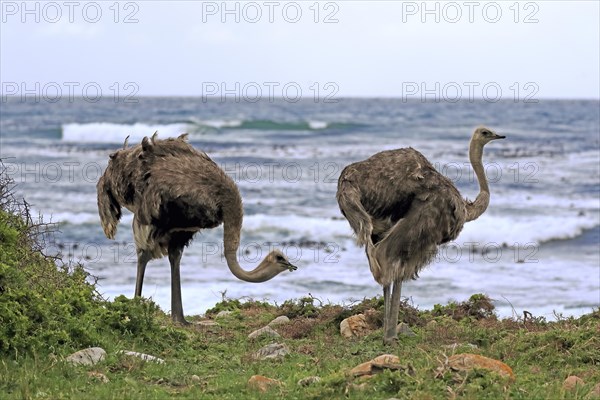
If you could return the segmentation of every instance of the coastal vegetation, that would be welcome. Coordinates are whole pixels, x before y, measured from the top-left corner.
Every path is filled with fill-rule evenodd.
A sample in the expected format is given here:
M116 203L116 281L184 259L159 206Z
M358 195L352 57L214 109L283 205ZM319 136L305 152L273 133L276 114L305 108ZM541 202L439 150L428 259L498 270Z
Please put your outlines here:
M577 399L600 398L600 310L576 318L557 315L552 321L530 314L501 320L495 315L493 301L483 294L475 294L465 301L436 306L430 310L419 310L406 301L401 304L399 318L408 328L393 347L382 343L383 298L377 297L346 305L330 304L309 295L277 304L249 299L224 299L201 316L187 316L191 326L176 325L152 300L120 296L110 301L103 298L96 289L95 278L87 273L83 264L69 264L43 253L44 244L53 228L30 215L27 203L14 197L12 181L2 172L0 180L0 398L5 399L333 399L451 399L456 398L479 399ZM510 367L512 375L504 375L482 364L460 369L450 361L457 354L472 354L500 361ZM88 347L101 347L106 353L102 360L90 365L72 363L68 355ZM362 329L350 338L340 334L340 322L355 315L364 315ZM366 373L353 372L355 367L384 354L398 357ZM154 355L165 362L156 362L125 354L122 350ZM279 324L272 324L276 317L289 317ZM277 349L271 356L264 352L265 348ZM260 334L248 336L261 328Z

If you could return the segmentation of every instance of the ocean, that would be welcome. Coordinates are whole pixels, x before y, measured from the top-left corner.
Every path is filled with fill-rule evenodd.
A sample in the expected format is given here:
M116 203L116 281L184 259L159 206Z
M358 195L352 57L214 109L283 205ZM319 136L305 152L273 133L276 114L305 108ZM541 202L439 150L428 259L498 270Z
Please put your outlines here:
M309 294L325 302L346 304L382 293L371 276L364 251L355 245L352 231L338 209L335 197L338 177L344 166L383 150L410 146L420 151L470 199L476 198L478 186L467 159L468 143L474 127L483 124L508 137L485 147L484 163L490 184L492 202L484 215L466 225L457 240L441 248L433 263L420 273L420 279L404 283L402 295L419 308L428 309L437 303L466 300L473 293L484 293L494 299L499 316L521 316L524 310L548 318L582 315L600 306L600 103L595 100L540 100L536 103L501 101L420 102L397 99L339 99L331 103L302 100L221 101L198 98L141 97L134 103L78 98L53 103L15 98L2 99L0 121L0 151L7 173L15 180L17 196L24 197L35 214L57 224L58 229L48 244L47 253L62 254L66 262L83 262L87 270L98 278L98 289L107 299L123 294L131 298L135 287L136 259L131 227L132 215L125 210L115 241L104 238L96 206L96 183L105 168L110 153L121 147L127 134L132 144L157 131L160 139L188 132L190 143L208 153L238 184L244 200L244 218L239 259L245 269L254 268L274 246L284 251L299 268L261 284L241 282L230 273L222 256L222 227L200 232L184 253L181 274L184 312L188 315L201 314L224 297L268 300L277 304ZM149 262L144 283L144 296L153 298L165 311L170 311L170 269L166 258Z

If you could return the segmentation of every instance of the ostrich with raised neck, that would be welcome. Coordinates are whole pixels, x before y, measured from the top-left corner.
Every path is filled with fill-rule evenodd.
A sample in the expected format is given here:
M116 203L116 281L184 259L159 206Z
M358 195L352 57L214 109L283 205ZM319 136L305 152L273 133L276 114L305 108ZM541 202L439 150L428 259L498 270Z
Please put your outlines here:
M187 143L185 134L177 138L158 140L155 133L149 140L146 136L140 145L127 148L127 138L122 149L111 154L107 168L97 184L98 209L105 236L114 240L122 206L133 212L133 231L137 255L137 270L135 296L141 296L146 265L152 259L168 256L171 269L171 314L174 322L186 324L181 300L180 263L184 247L188 245L197 231L218 227L222 222L224 227L224 253L227 265L235 277L248 282L264 282L287 270L292 271L296 269L279 250L271 251L255 269L248 271L241 267L237 259L243 216L242 199L236 184L210 157Z
M450 180L438 172L421 153L411 148L405 148L380 152L363 161L354 163L343 169L338 182L337 198L340 209L356 235L358 245L365 247L370 268L375 280L383 286L384 304L384 343L391 344L397 340L396 330L402 282L411 279L416 279L420 270L430 263L437 252L437 247L457 238L465 223L476 219L487 209L490 199L489 188L482 162L483 148L490 141L506 138L481 125L473 133L469 147L469 159L477 177L480 190L474 202L462 198L458 190Z

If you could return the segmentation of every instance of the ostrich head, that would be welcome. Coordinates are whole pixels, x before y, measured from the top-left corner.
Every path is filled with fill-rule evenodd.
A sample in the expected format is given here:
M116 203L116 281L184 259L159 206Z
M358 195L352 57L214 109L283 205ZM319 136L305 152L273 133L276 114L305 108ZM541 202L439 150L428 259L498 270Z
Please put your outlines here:
M231 251L225 250L225 256L229 269L237 278L247 282L264 282L273 278L285 270L293 271L297 269L297 267L290 263L284 254L278 250L272 250L253 271L246 271L241 268L238 262L235 250Z
M278 274L285 271L293 271L297 269L297 267L290 263L286 256L282 252L278 250L273 250L267 255L261 264L264 265L264 268L272 270Z
M497 134L492 130L484 126L479 126L481 127L476 128L474 132L472 137L471 142L480 146L481 147L490 142L497 139L503 139L506 137Z

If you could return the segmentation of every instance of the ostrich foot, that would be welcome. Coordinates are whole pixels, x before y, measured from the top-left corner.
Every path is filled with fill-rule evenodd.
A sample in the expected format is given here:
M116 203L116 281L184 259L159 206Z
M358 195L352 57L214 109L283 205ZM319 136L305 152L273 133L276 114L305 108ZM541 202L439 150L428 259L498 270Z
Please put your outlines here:
M384 337L384 345L396 345L399 341L398 335L399 336L415 337L416 335L410 328L407 323L401 323L396 326L395 335L388 331Z
M393 346L397 345L399 340L398 337L384 337L383 342L385 346Z
M177 316L173 315L172 318L173 323L176 324L180 325L185 326L191 325L191 323L186 320L183 316Z
M399 323L396 328L396 332L398 335L405 336L413 337L417 335L410 329L410 328L408 324L404 323Z

